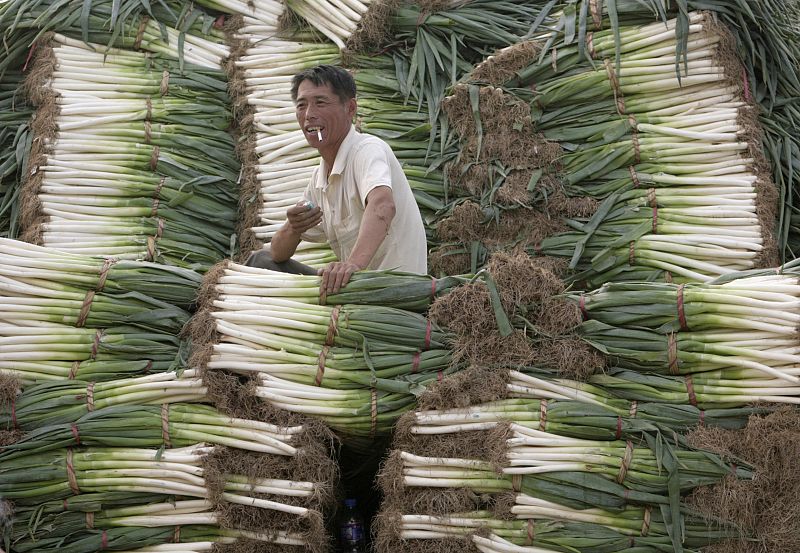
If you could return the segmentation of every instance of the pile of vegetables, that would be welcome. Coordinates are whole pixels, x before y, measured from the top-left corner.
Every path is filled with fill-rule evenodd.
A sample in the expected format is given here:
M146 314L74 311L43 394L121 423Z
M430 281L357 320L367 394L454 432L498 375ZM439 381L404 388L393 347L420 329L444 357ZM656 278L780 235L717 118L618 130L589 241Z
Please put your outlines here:
M207 309L214 322L213 353L207 360L208 369L257 374L256 395L285 410L318 416L345 435L374 436L389 433L398 416L414 406L414 398L432 381L440 380L456 369L450 364L447 333L413 310L423 310L431 300L461 280L454 278L438 281L422 275L382 273L362 273L338 293L320 298L320 277L289 275L230 263L214 284L215 293ZM203 350L203 340L195 340L195 346Z

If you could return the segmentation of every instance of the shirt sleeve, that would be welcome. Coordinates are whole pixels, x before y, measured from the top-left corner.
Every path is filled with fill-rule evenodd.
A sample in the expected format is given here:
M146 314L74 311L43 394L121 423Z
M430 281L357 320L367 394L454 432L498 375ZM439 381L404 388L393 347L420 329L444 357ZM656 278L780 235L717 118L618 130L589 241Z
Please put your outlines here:
M389 159L390 151L377 142L367 142L355 153L354 160L355 177L359 195L362 205L366 207L366 200L369 193L376 187L386 186L392 189L390 160Z
M301 239L308 242L319 243L323 243L327 241L327 239L322 222L312 228L307 230L301 235ZM316 190L314 183L315 183L316 171L315 171L308 183L303 195L303 201L310 201L317 206L322 206L315 194Z

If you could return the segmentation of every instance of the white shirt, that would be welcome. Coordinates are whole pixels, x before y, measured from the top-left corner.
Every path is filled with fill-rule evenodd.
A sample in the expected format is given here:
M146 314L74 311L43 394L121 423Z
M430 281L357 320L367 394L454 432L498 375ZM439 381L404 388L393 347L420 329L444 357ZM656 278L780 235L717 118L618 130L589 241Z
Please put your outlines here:
M388 234L366 269L392 269L421 274L427 274L427 246L423 221L409 184L400 164L388 144L375 136L358 133L352 125L337 153L330 175L326 179L327 167L323 159L313 173L304 194L304 199L322 208L323 216L321 223L303 234L302 239L312 242L329 241L332 249L341 261L348 259L355 245L361 225L369 192L380 185L391 188L396 210Z

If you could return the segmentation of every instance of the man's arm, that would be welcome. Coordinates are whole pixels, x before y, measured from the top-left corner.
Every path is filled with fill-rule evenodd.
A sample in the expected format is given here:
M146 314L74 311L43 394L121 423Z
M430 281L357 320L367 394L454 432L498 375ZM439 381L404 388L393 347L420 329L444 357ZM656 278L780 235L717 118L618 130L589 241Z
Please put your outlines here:
M352 274L367 267L389 232L390 226L396 211L392 190L388 185L374 187L367 195L365 209L361 225L355 245L348 259L341 262L331 263L319 271L323 278L320 287L320 291L327 295L335 293L348 282Z
M270 247L273 261L280 263L288 260L293 256L300 241L303 233L319 224L322 218L322 213L320 207L315 207L309 210L304 202L300 202L287 210L287 221L276 233L270 243Z

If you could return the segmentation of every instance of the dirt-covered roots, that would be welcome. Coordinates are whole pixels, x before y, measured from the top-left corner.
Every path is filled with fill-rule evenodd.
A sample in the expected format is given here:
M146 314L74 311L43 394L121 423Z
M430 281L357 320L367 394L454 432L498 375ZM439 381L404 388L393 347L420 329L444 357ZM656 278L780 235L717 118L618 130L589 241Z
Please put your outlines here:
M520 207L520 208L503 211L497 219L489 212L485 212L476 202L466 201L455 206L447 217L441 220L437 227L437 234L442 242L468 243L474 241L478 241L491 250L509 249L514 247L521 248L537 245L546 238L567 230L566 226L560 218L538 209Z
M732 522L745 532L743 540L732 540L703 549L713 553L754 553L800 551L800 473L797 469L797 461L800 457L800 410L793 407L787 407L766 416L752 416L746 428L739 430L725 430L718 428L699 427L687 437L692 445L719 453L730 463L745 461L755 468L753 480L738 480L730 476L719 485L696 489L689 501L697 510L711 518Z
M540 41L528 40L501 49L497 51L475 67L468 77L470 81L482 82L499 86L516 76L517 72L537 61L542 45Z

